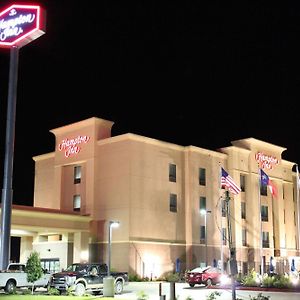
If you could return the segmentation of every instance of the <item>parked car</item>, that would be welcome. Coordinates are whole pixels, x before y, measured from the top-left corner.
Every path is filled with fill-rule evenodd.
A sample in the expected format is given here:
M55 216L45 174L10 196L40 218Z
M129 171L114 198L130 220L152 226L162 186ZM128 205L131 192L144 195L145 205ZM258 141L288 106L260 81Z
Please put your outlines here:
M64 271L52 274L52 275L49 281L48 289L53 288L57 289L60 293L64 293L70 288L74 291L75 296L83 296L87 290L95 294L100 293L103 289L103 279L107 276L108 272L108 268L106 264L94 263L87 264L79 263L74 263L65 270ZM129 283L128 272L110 272L110 274L114 279L114 286L116 294L121 294L123 290L123 287Z
M28 287L32 287L33 284L35 288L42 287L47 287L50 278L50 274L45 271L44 272L41 278L36 281L32 284L33 283L28 282L26 270L26 266L25 264L17 263L10 263L7 268L8 269L2 270L0 270L0 289L4 289L6 293L14 293L16 289L17 288Z
M193 287L197 284L203 284L207 286L215 285L216 284L221 282L221 278L222 274L220 270L218 268L209 266L204 268L198 267L196 268L191 270L186 273L186 282L191 286L189 287Z

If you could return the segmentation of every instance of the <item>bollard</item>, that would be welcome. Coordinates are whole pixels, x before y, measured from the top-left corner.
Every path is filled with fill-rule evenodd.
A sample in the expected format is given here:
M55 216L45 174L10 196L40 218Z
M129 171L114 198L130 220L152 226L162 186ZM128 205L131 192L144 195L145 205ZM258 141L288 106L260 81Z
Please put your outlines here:
M170 300L176 300L175 295L175 282L170 282Z
M159 286L159 299L161 300L165 300L166 298L166 296L164 295L162 295L162 284L160 281Z
M114 278L112 276L108 276L103 278L103 296L106 297L114 297L115 292L114 291Z

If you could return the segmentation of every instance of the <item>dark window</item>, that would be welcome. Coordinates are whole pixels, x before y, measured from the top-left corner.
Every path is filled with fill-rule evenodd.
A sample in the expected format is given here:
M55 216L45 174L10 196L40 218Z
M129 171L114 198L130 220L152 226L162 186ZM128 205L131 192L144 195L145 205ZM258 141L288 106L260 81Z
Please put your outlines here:
M268 222L268 206L261 206L261 220L265 222Z
M269 242L269 232L263 232L262 239L263 239L262 244L263 242L263 248L268 248L270 247Z
M247 246L247 232L245 228L243 228L242 231L242 244L243 246Z
M226 217L226 200L222 200L222 217Z
M260 194L264 196L267 196L267 185L263 185L263 183L260 187Z
M174 164L169 164L169 181L172 182L176 182L176 165Z
M75 166L74 169L74 184L77 184L81 182L81 166Z
M241 217L242 219L246 219L246 203L245 202L241 202Z
M226 245L227 241L226 230L226 228L222 228L222 237L223 245Z
M170 194L170 211L173 212L177 212L177 195L175 194Z
M206 210L206 197L202 197L201 195L199 202L200 202L199 205L200 211L203 210L207 211Z
M201 225L200 228L200 242L201 244L205 244L205 233L206 229L205 231L205 226Z
M199 185L205 186L206 184L206 170L204 168L200 168L199 171Z
M74 195L73 198L73 211L80 211L81 205L81 196L79 195Z
M246 176L241 174L240 177L240 183L241 191L244 192L245 192L245 186L246 180Z

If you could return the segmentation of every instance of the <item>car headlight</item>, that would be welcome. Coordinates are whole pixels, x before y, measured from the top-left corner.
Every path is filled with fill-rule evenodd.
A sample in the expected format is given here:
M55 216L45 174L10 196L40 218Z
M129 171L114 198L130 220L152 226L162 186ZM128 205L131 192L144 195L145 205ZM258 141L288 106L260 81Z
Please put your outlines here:
M75 281L76 280L76 276L65 276L65 281L67 285L72 285Z

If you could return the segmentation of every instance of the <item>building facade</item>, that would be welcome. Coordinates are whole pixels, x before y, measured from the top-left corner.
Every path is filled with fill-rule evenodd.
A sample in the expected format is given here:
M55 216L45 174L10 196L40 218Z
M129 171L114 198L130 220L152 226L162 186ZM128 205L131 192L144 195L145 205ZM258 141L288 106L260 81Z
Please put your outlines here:
M46 266L52 270L64 268L70 263L82 261L107 262L108 226L110 220L120 221L120 226L112 231L112 268L151 278L159 277L166 272L183 270L206 264L217 264L225 269L229 254L228 243L228 219L224 213L225 189L220 188L220 167L224 168L241 188L239 195L229 195L232 242L235 248L239 272L244 273L253 268L258 271L262 262L267 272L272 260L277 272L288 272L292 263L300 270L299 249L299 208L294 163L281 159L285 148L252 138L233 141L231 146L213 151L192 146L185 147L129 133L111 137L113 122L98 118L92 118L72 124L51 130L56 140L55 151L34 157L35 165L34 204L33 208L14 207L12 217L13 234L21 237L21 251L20 260L24 260L31 250L37 250ZM259 165L275 184L277 191L276 198L269 191L260 186ZM16 232L21 229L29 232L22 234ZM201 210L207 212L203 216Z

